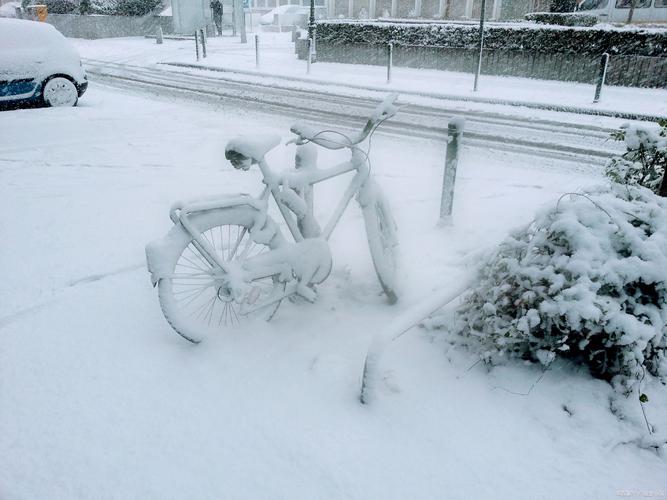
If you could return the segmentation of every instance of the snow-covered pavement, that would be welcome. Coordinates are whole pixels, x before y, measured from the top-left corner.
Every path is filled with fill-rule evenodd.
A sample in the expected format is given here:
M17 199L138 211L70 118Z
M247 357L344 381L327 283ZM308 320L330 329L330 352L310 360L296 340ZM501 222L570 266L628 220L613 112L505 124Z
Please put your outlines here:
M379 134L373 139L372 170L391 201L400 230L403 299L394 307L384 304L368 255L360 211L352 205L331 241L335 267L316 304L283 304L272 322L222 334L196 347L185 342L165 323L144 265L144 244L169 230L168 208L174 200L218 193L259 190L257 171L236 172L223 158L225 142L236 134L274 132L288 139L290 120L218 104L151 99L93 84L77 108L8 111L0 113L0 196L9 209L0 221L2 275L0 290L0 499L19 499L338 499L438 499L442 498L573 499L617 498L619 491L665 492L665 459L629 443L645 433L639 404L632 400L622 402L623 421L609 413L610 386L564 364L554 365L528 394L523 395L543 372L537 367L511 365L487 371L469 354L451 349L418 330L402 337L388 352L381 365L382 382L373 405L364 408L356 400L362 362L371 337L413 303L469 274L481 251L503 237L510 228L530 220L535 208L601 179L597 170L551 160L536 161L502 152L464 148L459 168L454 223L452 227L436 227L445 146L441 142ZM664 390L649 387L648 415L661 433L667 406ZM336 184L317 192L320 216L326 214L341 186ZM279 147L267 157L275 167L292 165L294 147ZM322 163L338 160L340 153L321 153Z

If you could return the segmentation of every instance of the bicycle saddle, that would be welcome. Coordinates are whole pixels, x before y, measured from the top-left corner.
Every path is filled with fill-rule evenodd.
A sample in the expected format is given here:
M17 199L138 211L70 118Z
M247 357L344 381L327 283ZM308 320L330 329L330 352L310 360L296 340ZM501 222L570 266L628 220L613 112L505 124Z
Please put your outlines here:
M239 169L248 170L252 164L258 163L270 150L280 144L280 136L270 134L266 135L241 136L231 139L227 144L225 150L225 156L232 164L235 168Z

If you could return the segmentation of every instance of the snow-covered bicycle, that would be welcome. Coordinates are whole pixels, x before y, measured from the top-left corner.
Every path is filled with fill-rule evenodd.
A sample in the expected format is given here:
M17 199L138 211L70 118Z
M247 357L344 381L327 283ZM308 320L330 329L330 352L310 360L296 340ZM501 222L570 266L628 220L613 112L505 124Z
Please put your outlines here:
M290 129L297 137L288 143L297 143L295 168L279 174L271 170L264 156L281 142L278 136L252 136L233 139L226 145L226 157L235 168L246 171L256 163L262 174L265 187L257 197L244 194L226 195L212 199L176 203L171 209L170 217L174 225L165 237L146 245L148 267L153 284L158 286L159 299L164 316L176 332L191 342L199 342L211 331L241 323L250 318L271 319L283 299L300 297L312 302L318 297L314 286L328 278L332 265L332 256L327 242L355 194L363 214L371 256L381 286L389 302L396 303L396 253L397 249L396 226L386 199L370 175L368 153L361 146L372 134L379 125L397 112L396 95L392 93L377 107L361 131L351 136L335 130L297 123ZM313 185L352 171L356 172L326 225L321 229L313 214ZM317 168L317 146L334 150L348 148L351 154L350 160L324 169ZM268 214L269 197L272 196L292 238L285 238L278 225Z

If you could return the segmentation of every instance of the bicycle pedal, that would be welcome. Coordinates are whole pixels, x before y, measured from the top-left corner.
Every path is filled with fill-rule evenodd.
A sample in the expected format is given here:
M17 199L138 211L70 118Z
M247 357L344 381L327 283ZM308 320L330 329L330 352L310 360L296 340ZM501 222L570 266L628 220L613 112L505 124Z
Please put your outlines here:
M314 303L317 297L317 293L312 289L306 285L302 284L298 284L296 288L296 293L301 297L302 297L309 302Z

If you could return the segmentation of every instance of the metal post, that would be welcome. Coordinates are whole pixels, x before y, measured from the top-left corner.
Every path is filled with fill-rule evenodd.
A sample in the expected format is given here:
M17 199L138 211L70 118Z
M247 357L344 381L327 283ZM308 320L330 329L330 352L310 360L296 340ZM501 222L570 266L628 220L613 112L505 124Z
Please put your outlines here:
M259 43L259 35L255 34L254 38L255 40L255 52L256 64L256 68L260 68L260 62Z
M310 0L310 11L309 15L308 36L311 40L312 39L314 38L315 22L315 0Z
M307 74L310 74L311 67L312 49L312 40L309 38L307 42Z
M232 36L235 37L237 36L237 0L232 0Z
M393 60L393 44L389 43L387 47L387 84L391 83L392 74Z
M600 66L599 71L593 103L598 103L600 98L601 91L605 81L607 68L609 59L609 53L603 53L600 60Z
M446 158L441 199L440 216L440 223L446 224L451 222L456 175L460 142L464 127L464 120L460 118L453 118L448 124L448 142L446 152Z
M156 32L156 43L159 44L163 44L163 31L161 26L158 26Z
M473 91L474 89L475 93L478 89L478 84L479 76L481 72L482 60L483 48L484 30L485 6L486 0L481 0L480 26L479 29L479 43L478 58L478 62L475 74L474 85Z
M316 31L313 35L312 39L311 48L311 62L317 62L317 44Z
M241 43L246 45L247 41L246 27L245 10L242 4L241 5L240 12L241 20L240 24L241 36Z
M196 54L196 60L198 61L200 60L199 43L198 31L196 30L195 30L194 35Z
M207 58L207 42L204 29L202 28L200 31L202 50L202 54L203 58Z

